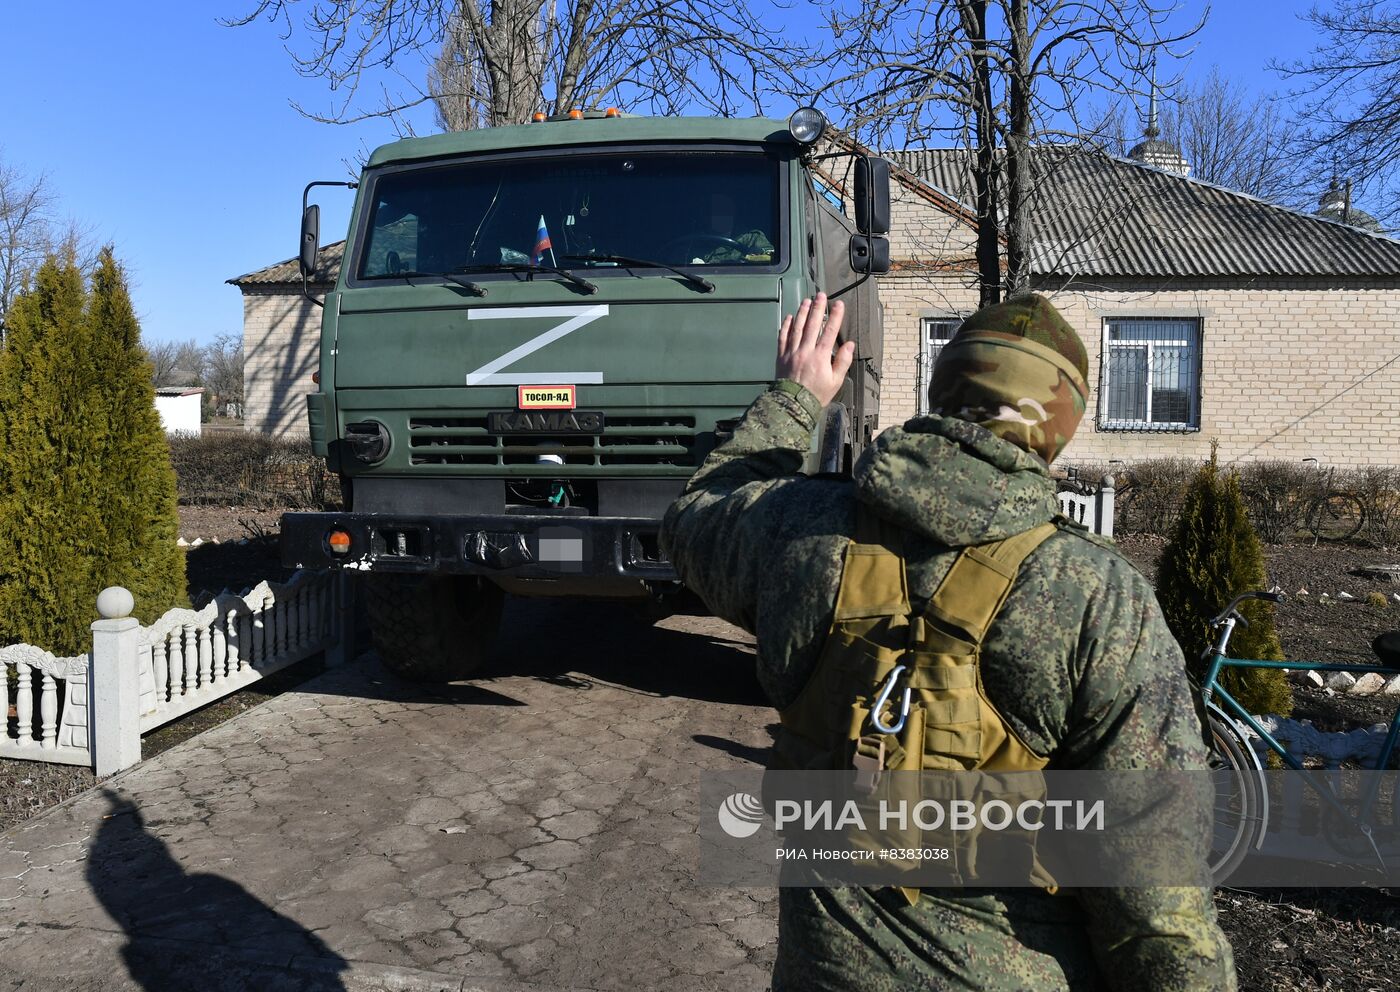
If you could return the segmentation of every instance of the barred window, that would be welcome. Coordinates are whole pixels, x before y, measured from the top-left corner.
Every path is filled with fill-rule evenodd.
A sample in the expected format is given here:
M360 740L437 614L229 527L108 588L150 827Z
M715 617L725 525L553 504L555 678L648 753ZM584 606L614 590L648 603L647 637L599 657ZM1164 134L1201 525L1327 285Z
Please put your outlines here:
M1099 416L1099 429L1137 431L1188 431L1199 429L1201 344L1199 320L1193 319L1159 318L1109 318L1105 324Z
M927 414L929 407L928 388L933 367L941 350L951 339L961 322L961 318L953 317L922 318L921 348L919 362L917 409L920 415Z

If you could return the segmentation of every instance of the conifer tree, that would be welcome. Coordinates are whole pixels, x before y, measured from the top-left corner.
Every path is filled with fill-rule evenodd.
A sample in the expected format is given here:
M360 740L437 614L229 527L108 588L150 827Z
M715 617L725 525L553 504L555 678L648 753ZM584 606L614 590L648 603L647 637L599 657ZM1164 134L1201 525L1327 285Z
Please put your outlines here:
M176 545L174 480L143 357L135 343L139 332L121 275L108 249L103 256L90 294L72 251L45 260L31 289L18 297L7 315L7 341L0 355L0 621L0 644L23 640L62 654L76 654L88 647L97 593L106 585L126 585L136 596L136 616L149 623L168 607L185 603L182 553Z
M1196 474L1187 490L1173 536L1158 562L1157 597L1169 626L1181 646L1193 676L1203 678L1202 654L1213 642L1209 622L1231 599L1243 592L1266 589L1268 585L1261 546L1245 508L1236 475L1220 472L1213 459ZM1288 715L1292 710L1292 692L1282 671L1235 669L1222 672L1221 684L1251 712ZM1252 599L1241 604L1240 611L1250 625L1237 627L1229 644L1231 656L1281 661L1284 656L1274 622L1272 604Z
M94 353L102 380L96 395L97 421L108 423L105 448L98 455L106 475L121 482L106 489L103 507L106 533L105 584L122 584L134 594L134 615L149 623L174 606L187 605L184 552L177 545L179 527L176 478L171 464L167 439L156 407L152 371L140 341L140 330L122 271L109 246L101 251L92 280L88 317L92 329Z

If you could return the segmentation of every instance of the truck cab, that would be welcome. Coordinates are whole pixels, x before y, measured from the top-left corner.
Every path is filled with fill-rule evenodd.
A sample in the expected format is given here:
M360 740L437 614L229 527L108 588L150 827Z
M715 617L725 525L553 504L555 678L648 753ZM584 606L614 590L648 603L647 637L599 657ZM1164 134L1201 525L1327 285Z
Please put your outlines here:
M381 659L410 679L460 678L485 655L503 595L656 596L677 588L677 576L657 546L661 519L688 479L772 379L778 324L805 297L821 291L847 300L846 336L857 339L857 357L843 392L826 411L805 469L844 473L875 432L882 330L873 274L887 264L888 172L879 160L860 160L861 231L814 180L815 136L799 121L627 117L576 112L555 120L399 141L374 151L360 179L338 282L324 300L318 392L307 397L312 447L343 480L340 512L287 514L281 527L288 564L353 569L361 576ZM303 272L315 266L315 206L303 218Z

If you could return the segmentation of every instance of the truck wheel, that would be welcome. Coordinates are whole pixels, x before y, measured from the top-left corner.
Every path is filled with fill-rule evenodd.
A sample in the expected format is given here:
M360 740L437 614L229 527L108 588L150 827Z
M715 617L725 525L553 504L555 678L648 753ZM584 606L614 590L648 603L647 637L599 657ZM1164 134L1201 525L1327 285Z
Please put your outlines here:
M849 430L849 417L844 404L837 402L828 407L820 443L818 466L819 474L841 474L849 476L851 469L851 458Z
M501 619L503 595L496 586L465 576L369 575L364 576L365 601L371 622L374 646L384 667L397 676L413 682L448 682L466 678L489 656Z

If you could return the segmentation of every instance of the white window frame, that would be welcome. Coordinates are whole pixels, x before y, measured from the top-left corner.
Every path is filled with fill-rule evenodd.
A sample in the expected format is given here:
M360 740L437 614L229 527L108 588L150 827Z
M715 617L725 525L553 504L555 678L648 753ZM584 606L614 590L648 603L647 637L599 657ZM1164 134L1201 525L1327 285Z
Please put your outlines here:
M1203 347L1202 320L1197 317L1142 315L1105 317L1102 322L1098 429L1108 431L1184 433L1198 431L1200 423L1202 356ZM1192 375L1189 385L1190 414L1187 422L1152 422L1152 404L1154 389L1151 383L1155 348L1185 348L1193 358ZM1145 350L1145 419L1114 419L1109 416L1111 392L1111 354L1113 350L1123 351L1137 349ZM1112 325L1132 322L1177 323L1188 332L1178 338L1155 340L1112 340Z
M933 345L938 344L938 351L949 342L964 318L953 314L929 314L920 317L920 346L917 385L917 410L919 415L927 415L929 408L928 388L936 355Z

